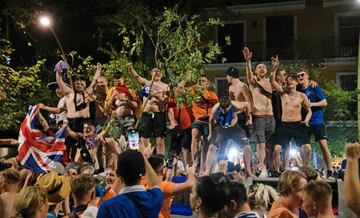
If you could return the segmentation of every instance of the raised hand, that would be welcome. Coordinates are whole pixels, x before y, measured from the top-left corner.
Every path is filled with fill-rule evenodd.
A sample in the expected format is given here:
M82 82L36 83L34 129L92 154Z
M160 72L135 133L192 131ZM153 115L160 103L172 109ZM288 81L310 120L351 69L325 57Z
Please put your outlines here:
M252 52L250 51L248 47L244 47L242 51L244 56L244 59L247 61L251 60L252 56Z
M273 70L277 68L278 67L280 63L279 60L278 55L276 55L274 59L274 57L271 57L272 67Z
M133 68L133 63L132 62L128 62L126 65L127 68L130 73Z
M360 144L358 143L350 143L345 145L345 151L346 157L347 159L358 160L356 159L360 158Z

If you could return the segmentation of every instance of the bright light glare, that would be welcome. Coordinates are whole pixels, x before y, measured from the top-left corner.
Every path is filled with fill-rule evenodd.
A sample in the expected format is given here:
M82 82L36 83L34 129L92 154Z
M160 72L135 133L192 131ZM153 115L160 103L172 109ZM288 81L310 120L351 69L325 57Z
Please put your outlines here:
M41 25L46 26L50 26L51 22L49 18L50 17L45 16L41 16L39 20Z
M295 149L290 149L289 152L290 157L296 157L298 153L299 152Z
M357 0L357 3L360 4L360 0Z
M232 147L232 149L231 147L227 153L227 156L228 160L232 161L233 159L237 157L239 153L238 149L237 149L234 147Z

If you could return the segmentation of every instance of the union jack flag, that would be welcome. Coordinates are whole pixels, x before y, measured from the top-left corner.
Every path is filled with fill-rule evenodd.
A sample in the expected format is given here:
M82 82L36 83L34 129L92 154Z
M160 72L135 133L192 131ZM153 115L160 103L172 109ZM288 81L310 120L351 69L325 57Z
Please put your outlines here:
M26 168L35 172L44 173L52 169L58 168L63 155L63 151L65 150L65 138L66 128L64 127L57 131L55 135L49 136L45 134L40 130L36 129L35 125L39 110L38 106L30 106L27 115L24 120L21 126L19 134L18 158L22 166Z

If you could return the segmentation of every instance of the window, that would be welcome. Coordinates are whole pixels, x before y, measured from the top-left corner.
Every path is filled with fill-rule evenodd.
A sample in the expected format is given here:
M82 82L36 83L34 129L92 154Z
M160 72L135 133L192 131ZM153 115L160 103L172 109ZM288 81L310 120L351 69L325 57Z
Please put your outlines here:
M358 46L359 35L360 23L360 15L355 15L357 16L341 16L337 18L338 28L338 48L337 55L341 57L355 57L357 56Z
M228 93L229 89L229 85L226 79L226 77L217 77L219 78L215 78L215 86L216 92L219 98L225 93Z
M294 55L294 30L295 32L294 25L294 16L275 16L273 17L267 17L266 20L266 49L267 59L268 59L276 54L278 54L281 59L291 59Z
M347 91L355 91L357 87L357 74L354 72L347 72L345 73L336 73L336 81L338 85L340 85L341 88ZM357 118L357 102L351 102L348 104L349 112L350 110L350 115L349 119L352 120L356 120Z
M223 27L219 26L218 29L218 33L217 37L219 45L222 49L223 53L223 55L227 60L228 63L232 63L239 62L243 61L241 52L244 46L244 41L245 41L244 37L245 25L244 23L234 23L232 24L225 24ZM226 45L225 36L230 36L231 41L231 45Z

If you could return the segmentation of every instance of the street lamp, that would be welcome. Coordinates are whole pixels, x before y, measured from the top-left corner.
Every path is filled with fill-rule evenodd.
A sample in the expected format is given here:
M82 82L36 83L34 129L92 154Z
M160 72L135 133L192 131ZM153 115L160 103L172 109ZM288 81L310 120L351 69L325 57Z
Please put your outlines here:
M67 62L66 60L66 56L62 46L59 39L56 34L51 24L52 24L51 19L47 16L44 15L44 16L39 17L39 21L42 26L49 28L52 34L56 40L57 43L60 49L60 51L65 62Z
M64 51L61 43L60 42L59 37L58 39L57 35L52 27L52 23L50 17L45 15L44 15L40 17L39 16L39 21L42 26L49 28L52 34L56 40L57 43L61 53L62 59L67 63L69 67L70 66L67 61L66 55ZM73 87L73 82L71 76L70 79L71 87Z

